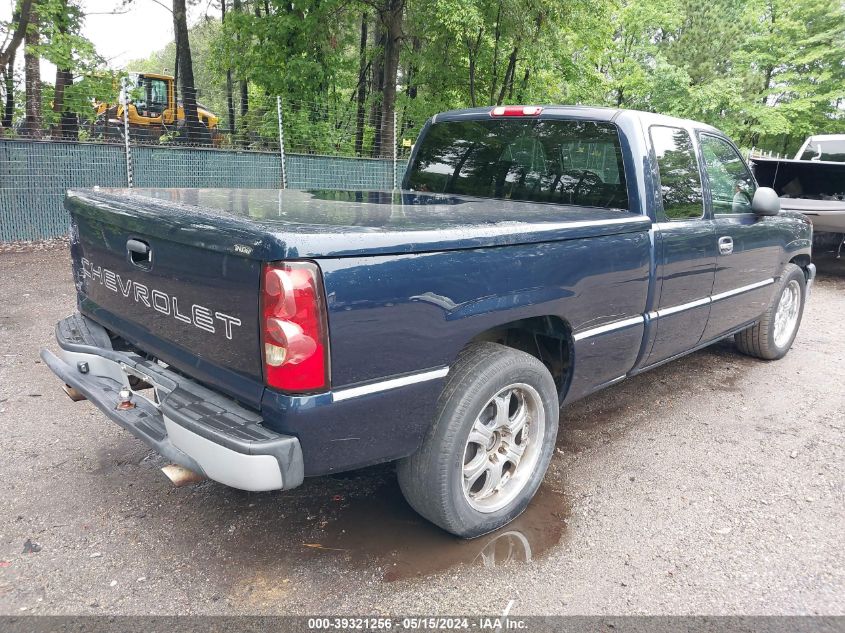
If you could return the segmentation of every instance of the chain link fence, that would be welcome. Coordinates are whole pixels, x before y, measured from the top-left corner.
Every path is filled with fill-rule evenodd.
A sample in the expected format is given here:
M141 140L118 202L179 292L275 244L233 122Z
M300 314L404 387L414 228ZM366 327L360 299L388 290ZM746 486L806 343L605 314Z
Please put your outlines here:
M91 187L158 187L391 190L401 183L411 145L408 132L402 133L401 111L385 126L374 117L372 109L363 112L355 103L345 100L319 104L288 100L269 95L251 95L248 112L225 107L222 114L214 113L197 99L197 120L192 128L187 122L185 99L176 100L171 82L153 77L125 85L115 103L97 103L89 121L78 116L70 122L60 118L35 125L25 116L13 128L0 128L0 242L47 239L66 235L68 223L62 200L67 189Z

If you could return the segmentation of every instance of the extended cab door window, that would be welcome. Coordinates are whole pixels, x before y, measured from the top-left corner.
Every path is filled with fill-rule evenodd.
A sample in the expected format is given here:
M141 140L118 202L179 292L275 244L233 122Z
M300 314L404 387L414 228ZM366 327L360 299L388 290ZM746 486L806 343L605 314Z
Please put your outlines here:
M709 297L713 285L716 256L716 242L713 223L705 219L701 177L694 144L688 131L681 128L659 125L650 127L650 136L659 174L659 189L666 220L655 224L656 274L659 291L657 305L652 308L658 315L652 328L653 342L646 364L656 363L693 348L699 343L709 316ZM660 218L659 208L655 216Z
M710 192L713 215L726 214L751 213L751 203L756 187L755 181L745 163L732 145L724 139L708 134L701 134L700 140Z
M650 133L653 147L656 157L659 174L661 195L664 212L668 220L682 220L703 218L703 203L701 179L692 139L685 129L663 126L651 126Z
M719 245L718 260L714 282L710 317L703 338L708 340L730 332L755 319L765 310L771 295L771 286L764 283L780 274L782 252L781 237L766 218L758 218L751 210L751 202L756 188L756 184L747 166L733 145L723 138L709 133L698 133L709 190L709 200L714 220L715 235Z

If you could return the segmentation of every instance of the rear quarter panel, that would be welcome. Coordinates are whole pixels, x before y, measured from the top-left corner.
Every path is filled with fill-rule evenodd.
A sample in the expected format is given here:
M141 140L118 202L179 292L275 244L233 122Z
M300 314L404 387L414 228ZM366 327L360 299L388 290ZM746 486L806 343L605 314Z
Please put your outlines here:
M648 292L650 247L648 230L631 233L535 244L392 256L320 259L328 302L333 391L358 384L451 365L461 350L479 334L507 323L529 317L553 315L563 320L573 330L583 330L644 312ZM278 431L293 434L300 438L308 476L349 469L412 455L431 424L444 379L437 379L333 403L330 394L292 398L267 389L262 408L267 423ZM632 368L641 347L642 325L615 334L578 341L574 349L575 375L568 392L582 394Z
M461 349L479 334L497 326L530 317L551 315L559 317L575 331L643 313L648 295L650 247L647 230L633 233L538 244L397 256L321 260L328 300L333 388L451 364ZM580 367L576 356L576 371L589 381L601 381L602 374L628 371L639 349L637 342L629 355L612 362L620 367Z

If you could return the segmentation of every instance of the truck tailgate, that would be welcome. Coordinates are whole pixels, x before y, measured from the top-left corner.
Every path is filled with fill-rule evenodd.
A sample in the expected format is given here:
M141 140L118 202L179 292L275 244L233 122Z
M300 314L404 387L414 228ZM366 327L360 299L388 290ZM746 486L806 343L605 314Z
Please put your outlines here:
M263 389L259 333L259 290L261 262L237 254L233 245L230 253L220 247L220 230L213 248L202 230L195 231L192 239L184 239L191 231L178 231L178 241L160 227L174 218L140 217L126 210L82 200L70 191L66 205L72 216L72 258L81 311L146 352L196 379L211 385L251 406L258 407Z

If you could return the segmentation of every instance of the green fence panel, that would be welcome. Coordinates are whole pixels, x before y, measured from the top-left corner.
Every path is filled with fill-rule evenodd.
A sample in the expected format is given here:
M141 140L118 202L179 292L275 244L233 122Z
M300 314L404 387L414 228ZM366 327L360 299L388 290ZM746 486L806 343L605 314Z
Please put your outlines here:
M281 161L278 153L256 152L244 152L199 148L141 147L132 147L133 171L133 183L135 187L241 188L279 188L281 181Z
M289 188L306 189L343 189L366 190L389 190L393 187L392 160L382 159L364 159L360 158L294 154L287 154L286 159L286 180ZM404 164L400 171L404 174Z
M0 139L0 242L51 238L67 234L68 221L62 200L67 189L98 186L109 187L125 187L127 182L124 146L92 143L14 140ZM135 146L132 150L134 187L251 188L279 188L281 184L281 159L278 153L191 148ZM299 189L319 189L390 190L394 181L392 160L288 154L285 162L287 187ZM401 183L405 162L397 163L397 182Z
M66 189L96 186L125 187L127 183L124 149L115 145L17 140L0 140L0 242L49 238L67 234L68 218L62 205Z

